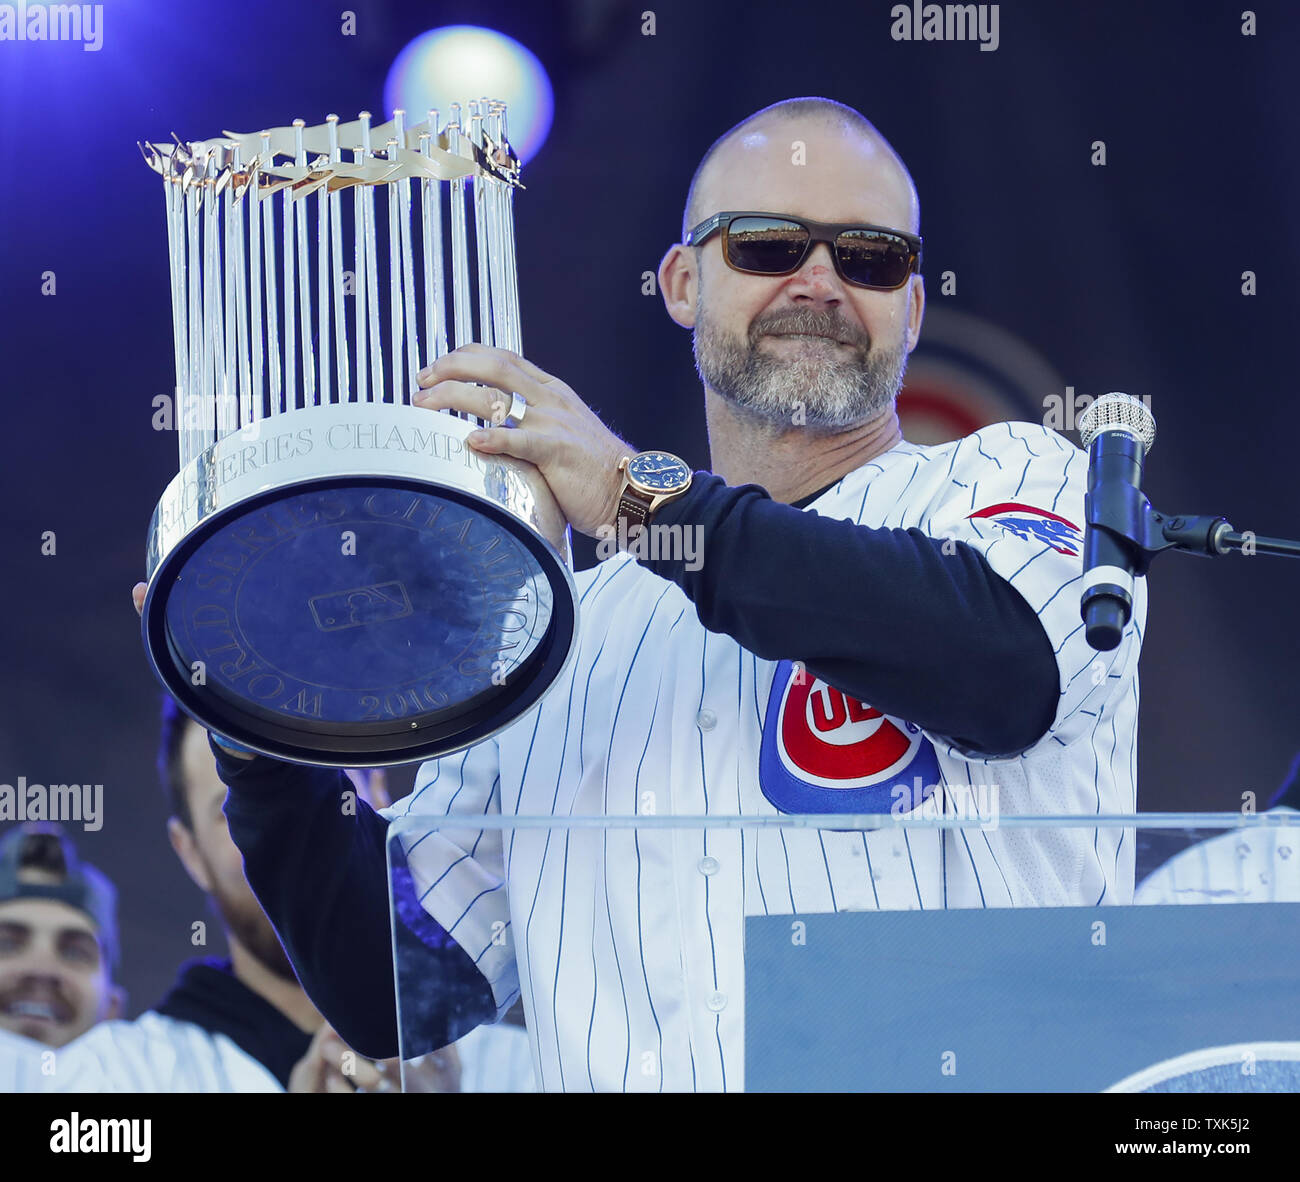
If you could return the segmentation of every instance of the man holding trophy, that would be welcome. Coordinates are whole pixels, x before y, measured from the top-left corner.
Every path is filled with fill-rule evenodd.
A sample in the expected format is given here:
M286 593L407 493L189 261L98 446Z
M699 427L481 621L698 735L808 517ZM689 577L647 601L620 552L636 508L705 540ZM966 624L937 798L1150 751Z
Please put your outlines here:
M1080 580L1086 456L1041 424L1001 423L932 448L903 441L894 405L924 312L918 197L901 159L857 110L817 98L776 103L729 130L705 155L690 187L681 236L658 268L666 311L693 334L709 432L712 473L618 439L570 386L527 360L510 325L512 246L494 267L487 242L477 274L488 278L478 335L415 366L409 353L361 327L353 377L384 351L410 382L399 430L434 411L455 443L440 493L421 489L417 464L397 470L302 469L293 526L250 485L208 498L217 526L192 512L151 553L151 584L135 588L156 670L210 730L228 793L226 813L249 879L311 999L351 1046L377 1058L398 1053L385 853L387 822L404 816L456 819L400 842L397 969L407 1032L417 998L423 1052L523 1002L539 1087L554 1090L734 1090L744 1087L744 916L844 910L1125 903L1133 896L1133 844L1116 831L995 829L970 842L960 830L834 832L834 813L1123 813L1135 809L1137 663L1146 608L1143 582L1121 646L1100 658L1087 646L1070 584ZM827 813L827 829L490 829L477 816L772 816ZM344 766L424 757L413 794L382 812L340 808ZM384 182L399 213L389 240L396 269L411 280L400 188L441 184L418 163L394 187L360 148L354 174L319 181L323 214L346 183L365 193ZM467 636L429 623L459 590L443 586L432 609L402 564L461 562ZM460 540L485 535L474 556L413 548L401 533L465 511ZM306 534L346 552L351 530L357 563L368 545L390 556L351 581L312 564ZM631 549L571 576L559 516L573 528ZM512 177L504 166L478 184L475 227L506 228ZM430 645L466 684L362 645L365 632L388 629L388 647ZM257 574L282 534L306 580L286 590ZM637 539L689 530L700 538L699 563ZM421 155L457 171L456 141L431 125ZM471 134L481 165L510 158L500 127ZM298 650L317 644L355 673L323 685L325 663ZM316 396L294 413L342 415L322 428L361 421ZM310 165L263 170L288 187L313 184ZM266 429L267 386L255 380L248 423ZM200 180L191 162L192 187L168 199L174 222ZM394 285L387 312L400 321L409 283ZM470 293L456 286L457 326L470 323ZM392 686L362 685L361 671L380 664ZM271 612L301 599L301 628ZM188 309L187 278L173 268L173 295ZM249 179L250 210L275 200ZM500 579L479 559L508 552ZM407 166L400 143L383 165ZM237 327L231 369L242 382ZM453 207L469 180L451 177ZM411 707L381 718L390 697Z

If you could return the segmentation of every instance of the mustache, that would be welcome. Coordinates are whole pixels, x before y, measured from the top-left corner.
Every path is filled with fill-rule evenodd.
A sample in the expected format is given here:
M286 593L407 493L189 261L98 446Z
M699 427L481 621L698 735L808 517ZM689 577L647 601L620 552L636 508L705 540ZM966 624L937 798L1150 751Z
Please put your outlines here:
M773 313L752 322L749 331L749 343L752 349L763 335L796 334L817 335L832 338L866 352L871 348L871 336L863 329L851 324L834 312L795 308Z

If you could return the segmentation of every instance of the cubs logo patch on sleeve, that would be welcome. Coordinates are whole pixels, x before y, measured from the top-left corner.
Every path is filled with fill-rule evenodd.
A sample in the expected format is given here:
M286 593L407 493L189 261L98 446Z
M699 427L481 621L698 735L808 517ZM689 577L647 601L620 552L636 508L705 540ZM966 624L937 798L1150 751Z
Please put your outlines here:
M910 812L931 796L941 779L934 747L915 724L888 715L846 694L786 659L777 664L765 714L759 761L759 785L766 799L783 813L862 813Z
M987 520L1025 540L1036 540L1048 544L1059 553L1074 557L1081 553L1082 535L1078 526L1060 515L1032 506L1014 502L1001 502L967 515L969 520Z

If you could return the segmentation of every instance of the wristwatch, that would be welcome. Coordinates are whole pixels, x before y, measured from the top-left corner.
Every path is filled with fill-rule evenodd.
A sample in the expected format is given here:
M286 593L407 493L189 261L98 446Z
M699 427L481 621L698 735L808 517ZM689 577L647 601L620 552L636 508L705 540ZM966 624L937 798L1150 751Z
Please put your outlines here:
M620 489L615 527L619 537L627 538L633 536L633 528L647 524L652 514L662 505L686 492L692 483L692 471L683 459L663 451L643 451L620 460L617 470L623 474L623 482Z

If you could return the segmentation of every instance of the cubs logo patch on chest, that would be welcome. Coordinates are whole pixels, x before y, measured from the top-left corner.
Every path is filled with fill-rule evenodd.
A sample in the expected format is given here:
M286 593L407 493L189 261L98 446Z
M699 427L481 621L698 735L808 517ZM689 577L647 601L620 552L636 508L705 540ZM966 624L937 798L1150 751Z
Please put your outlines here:
M759 761L759 784L764 796L782 813L857 813L910 812L931 796L941 777L933 745L913 723L887 715L837 689L786 659L777 664L765 714Z

